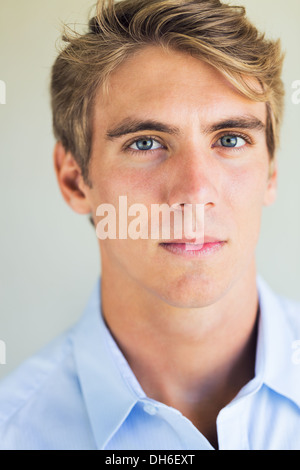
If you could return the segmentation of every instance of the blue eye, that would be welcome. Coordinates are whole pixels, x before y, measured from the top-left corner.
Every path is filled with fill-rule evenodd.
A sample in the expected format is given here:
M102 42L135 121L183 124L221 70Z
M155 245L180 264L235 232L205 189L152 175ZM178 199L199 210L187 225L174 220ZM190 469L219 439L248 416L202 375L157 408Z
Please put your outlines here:
M228 148L239 148L245 145L245 139L242 139L244 138L233 135L225 135L219 139L221 146Z
M163 146L158 142L151 138L149 138L145 137L137 140L132 144L128 147L131 149L138 151L144 151L155 150L159 148L163 148Z
M137 149L138 148L140 150L148 150L152 149L153 144L153 140L151 139L141 139L136 142Z

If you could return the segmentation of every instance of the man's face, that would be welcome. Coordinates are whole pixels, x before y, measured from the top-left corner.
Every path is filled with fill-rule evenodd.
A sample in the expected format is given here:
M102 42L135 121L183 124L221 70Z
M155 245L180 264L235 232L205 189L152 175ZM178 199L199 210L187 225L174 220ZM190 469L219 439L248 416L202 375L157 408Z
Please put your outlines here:
M214 303L223 296L238 279L254 266L255 249L258 238L262 206L273 201L275 178L269 179L269 158L265 137L266 111L265 104L249 100L237 92L221 74L212 67L183 53L175 52L168 54L158 47L148 47L126 61L112 74L109 83L109 96L99 92L96 100L93 127L93 143L89 174L92 188L84 187L96 224L100 219L95 216L99 204L109 203L115 206L118 217L119 196L127 196L128 207L135 203L146 205L150 214L152 204L176 204L182 208L187 204L204 204L205 241L216 241L201 252L184 251L182 245L163 245L161 240L145 239L99 240L103 275L135 284L138 289L144 289L171 305L182 307L200 307Z

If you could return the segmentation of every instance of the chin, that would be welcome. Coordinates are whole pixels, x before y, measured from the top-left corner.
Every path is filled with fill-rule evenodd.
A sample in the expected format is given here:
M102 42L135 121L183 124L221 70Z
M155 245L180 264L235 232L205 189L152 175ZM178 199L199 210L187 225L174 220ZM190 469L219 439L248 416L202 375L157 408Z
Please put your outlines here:
M202 308L207 307L216 303L227 293L230 288L231 282L223 277L219 279L215 276L187 275L176 280L169 280L165 279L164 283L155 289L157 296L162 300L168 304L178 308Z

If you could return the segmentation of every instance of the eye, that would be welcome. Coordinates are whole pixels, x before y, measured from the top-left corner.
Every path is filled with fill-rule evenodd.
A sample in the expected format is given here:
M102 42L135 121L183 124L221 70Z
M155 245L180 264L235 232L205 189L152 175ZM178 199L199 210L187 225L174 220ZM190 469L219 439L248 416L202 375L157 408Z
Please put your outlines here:
M128 148L137 151L144 151L155 150L159 148L163 148L163 146L157 141L152 138L146 137L144 137L137 140L131 144Z
M228 134L229 135L225 135L222 137L217 141L217 146L221 146L225 148L238 148L242 147L246 144L246 140L245 139L241 137L236 135L232 135Z

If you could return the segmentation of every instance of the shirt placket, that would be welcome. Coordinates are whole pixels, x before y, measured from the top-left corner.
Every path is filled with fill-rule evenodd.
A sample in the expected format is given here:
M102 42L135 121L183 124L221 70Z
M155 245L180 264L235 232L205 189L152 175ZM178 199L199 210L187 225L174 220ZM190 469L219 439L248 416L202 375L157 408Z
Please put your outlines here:
M249 450L249 445L247 427L249 408L249 397L243 397L235 403L233 403L221 410L217 418L217 432L218 436L219 450Z

